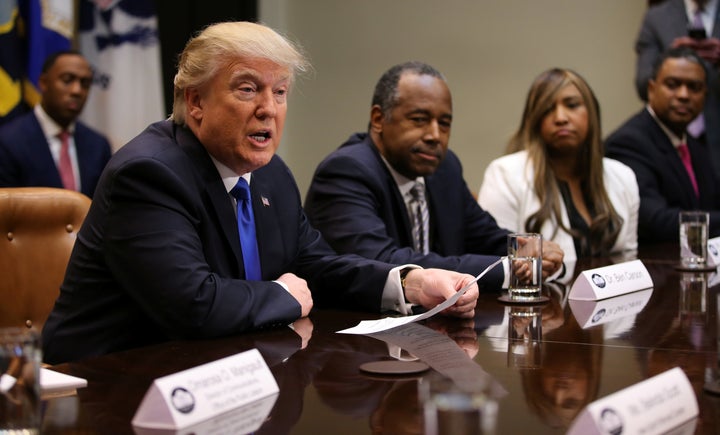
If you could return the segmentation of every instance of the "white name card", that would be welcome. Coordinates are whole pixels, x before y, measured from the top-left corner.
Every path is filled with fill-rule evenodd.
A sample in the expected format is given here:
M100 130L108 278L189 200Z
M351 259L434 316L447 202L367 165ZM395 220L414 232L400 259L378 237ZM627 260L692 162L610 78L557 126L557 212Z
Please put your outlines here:
M708 259L707 261L710 266L720 266L720 237L716 237L708 240Z
M660 434L679 427L691 421L698 416L699 409L694 391L686 375L680 368L676 367L653 377L591 403L578 415L567 433L568 435L609 434Z
M591 327L596 325L608 323L620 318L637 314L644 308L652 295L653 288L644 290L633 292L627 294L598 301L578 300L570 300L569 304L572 312L579 325L583 328Z
M133 425L142 428L167 429L179 429L194 425L251 403L277 394L279 390L277 383L258 350L253 349L235 355L157 379L152 384L142 401L132 421Z
M583 271L577 277L570 291L569 299L582 300L599 300L653 287L653 282L646 268L640 259Z

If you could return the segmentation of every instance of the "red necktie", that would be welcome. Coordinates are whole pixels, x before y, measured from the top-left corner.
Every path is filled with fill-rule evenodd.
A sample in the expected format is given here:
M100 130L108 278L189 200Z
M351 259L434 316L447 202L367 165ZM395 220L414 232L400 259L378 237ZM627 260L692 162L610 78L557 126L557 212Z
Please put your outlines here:
M696 179L692 165L690 153L687 144L682 143L677 148L679 153L694 189L696 196L699 196L699 192Z
M59 172L64 188L71 190L75 190L76 186L74 174L69 152L69 140L70 132L63 130L58 135L61 141L61 146L59 158Z

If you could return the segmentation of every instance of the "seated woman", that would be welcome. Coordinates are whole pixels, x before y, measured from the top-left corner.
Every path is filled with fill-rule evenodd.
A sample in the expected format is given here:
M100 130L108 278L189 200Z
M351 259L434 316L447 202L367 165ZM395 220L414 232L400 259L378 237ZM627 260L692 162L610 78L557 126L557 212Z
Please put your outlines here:
M541 233L545 239L558 243L565 253L565 260L591 256L604 256L628 251L633 254L637 247L637 228L639 200L638 185L633 171L622 163L604 157L604 149L601 137L600 112L599 105L591 89L584 79L571 70L555 68L544 72L536 78L528 93L525 108L519 129L512 138L507 149L510 154L494 160L486 170L478 198L479 204L495 217L499 226L513 231Z

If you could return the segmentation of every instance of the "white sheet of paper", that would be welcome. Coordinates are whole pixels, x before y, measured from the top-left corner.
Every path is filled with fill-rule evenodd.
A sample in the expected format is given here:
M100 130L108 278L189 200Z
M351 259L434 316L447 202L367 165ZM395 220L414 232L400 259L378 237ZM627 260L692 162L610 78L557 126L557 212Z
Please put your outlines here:
M473 280L458 291L451 297L424 313L417 315L401 317L387 317L375 320L364 320L354 327L338 331L336 333L355 334L362 335L376 333L430 317L443 310L451 306L476 282L497 265L501 263L505 257L502 257L490 265L478 275Z

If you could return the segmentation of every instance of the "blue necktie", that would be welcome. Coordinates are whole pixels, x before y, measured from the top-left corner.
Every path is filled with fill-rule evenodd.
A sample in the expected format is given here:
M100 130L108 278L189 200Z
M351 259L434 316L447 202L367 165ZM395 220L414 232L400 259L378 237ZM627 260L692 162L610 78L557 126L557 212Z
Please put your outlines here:
M261 280L261 271L252 205L249 186L247 182L244 178L240 177L237 183L230 192L237 200L237 220L246 278L248 280Z

